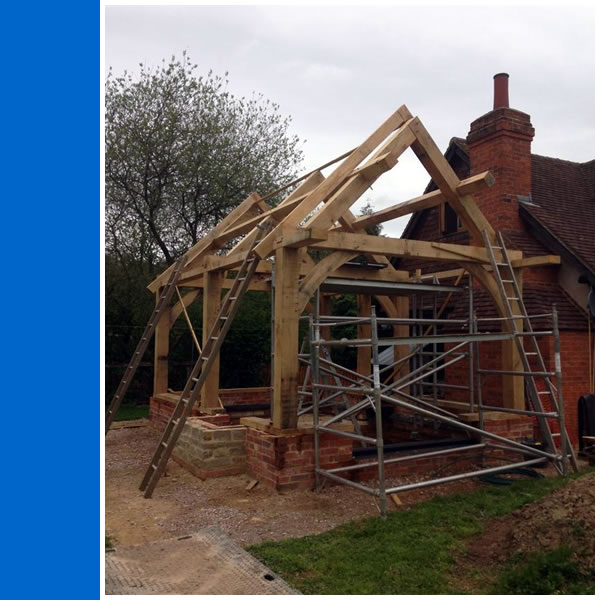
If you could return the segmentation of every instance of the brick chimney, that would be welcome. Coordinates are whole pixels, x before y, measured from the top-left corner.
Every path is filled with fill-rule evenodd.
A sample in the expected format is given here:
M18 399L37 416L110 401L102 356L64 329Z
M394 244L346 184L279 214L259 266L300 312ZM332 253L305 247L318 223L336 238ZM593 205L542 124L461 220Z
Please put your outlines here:
M529 196L531 192L531 144L535 131L531 124L530 115L509 107L508 81L509 74L501 73L494 76L494 91L493 110L473 121L467 139L470 158L470 170L473 175L489 169L496 179L492 187L476 196L480 207L494 229L522 230L523 226L518 216L518 205L517 196Z

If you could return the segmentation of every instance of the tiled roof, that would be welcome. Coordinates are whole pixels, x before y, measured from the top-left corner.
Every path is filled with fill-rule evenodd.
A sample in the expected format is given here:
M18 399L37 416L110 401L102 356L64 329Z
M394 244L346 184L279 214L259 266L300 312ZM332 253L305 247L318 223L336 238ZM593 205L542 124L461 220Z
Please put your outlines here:
M532 177L531 204L520 203L520 208L534 217L542 227L549 231L567 250L593 271L595 265L594 256L595 160L582 163L578 163L555 158L532 154ZM517 242L516 235L510 236L527 257L534 254L527 252L535 241L521 234ZM468 157L469 151L465 138L452 137L449 148L455 145ZM539 254L548 254L548 249L538 243Z
M524 257L537 256L548 254L548 249L543 246L540 242L531 236L520 231L508 230L502 230L501 232L507 249L520 250L523 252Z
M521 204L521 208L530 214L557 239L576 257L591 270L594 270L594 214L595 192L594 188L595 162L578 163L532 154L532 182L531 199L533 204Z
M558 283L532 282L525 282L523 292L524 302L529 316L535 315L548 314L552 312L552 305L555 304L557 308L559 329L564 330L587 330L588 326L586 314L578 305L571 300ZM480 288L475 288L473 292L475 306L477 313L477 318L489 318L498 316L494 303L488 293ZM461 295L460 299L456 302L447 318L463 319L467 318L467 299ZM532 320L534 329L552 329L552 321L550 317L539 319ZM498 322L482 322L478 328L482 331L499 331Z

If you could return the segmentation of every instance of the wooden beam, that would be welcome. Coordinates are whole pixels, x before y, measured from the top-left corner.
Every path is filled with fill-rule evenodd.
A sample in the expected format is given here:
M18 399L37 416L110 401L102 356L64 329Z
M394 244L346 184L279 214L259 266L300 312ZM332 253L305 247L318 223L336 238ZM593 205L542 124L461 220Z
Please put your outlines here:
M454 261L458 260L481 263L488 263L487 249L480 247L415 240L391 238L333 231L329 231L328 241L313 243L314 248L351 251L356 253L382 254L386 256L407 256L423 258L431 260ZM508 253L511 260L520 259L523 254L519 251L509 250Z
M281 248L276 251L277 274L276 279L274 305L274 353L275 359L273 367L273 400L272 423L275 428L281 430L295 428L297 423L298 349L298 336L299 314L297 308L299 268L299 250L292 248Z
M294 207L298 205L309 193L306 193L290 200L289 202L283 202L273 208L251 218L235 224L224 232L222 235L216 238L222 240L232 239L248 233L266 217L272 217L280 220L292 211Z
M205 283L203 293L203 329L202 333L203 347L207 344L209 335L219 313L221 302L221 294L223 278L223 273L219 272L210 272L205 274ZM211 366L207 377L201 391L201 410L207 412L221 407L219 393L220 357L217 356Z
M452 168L427 131L417 117L410 126L416 137L412 147L417 157L427 170L451 206L465 225L474 240L481 245L483 245L482 231L487 231L490 240L495 240L495 232L481 211L472 197L468 195L460 196L457 189L460 181Z
M328 236L328 231L324 229L319 230L315 228L305 228L299 227L293 228L283 227L278 234L278 236L275 240L274 245L275 248L279 248L284 246L294 248L312 245L317 242L327 240Z
M380 175L389 170L395 165L400 154L414 142L415 137L409 126L412 120L411 118L401 126L373 159L357 170L353 171L352 175L315 215L309 219L305 226L320 228L335 226L336 222L342 218L344 214L371 185L378 179ZM356 219L352 218L352 224Z
M154 332L154 376L153 395L168 392L168 366L169 344L170 322L170 311L165 311L161 316ZM156 291L156 304L158 305L161 290Z
M511 263L514 269L520 269L534 267L552 266L561 264L561 257L556 255L545 255L543 256L538 256L512 260ZM420 277L427 280L435 278L439 279L454 278L462 272L463 268L457 268L428 274ZM492 267L489 265L482 265L486 271L491 271ZM415 275L411 275L409 279L414 280L419 278Z
M263 278L258 277L255 275L248 287L248 291L256 291L269 292L271 289L271 284ZM191 279L186 279L181 285L184 287L188 287L195 288L199 292L204 288L204 278L202 274L201 276ZM223 280L223 289L227 290L231 288L235 280L225 277Z
M358 217L355 222L356 226L364 229L369 227L423 210L437 206L445 202L445 198L443 194L439 189L431 192L381 210L369 215ZM457 187L458 194L462 196L480 191L492 185L494 181L492 174L488 171L461 181ZM338 226L335 230L342 230Z
M243 201L236 207L216 226L205 236L191 248L186 252L187 260L186 265L216 248L220 247L224 241L216 243L216 238L237 220L253 208L262 199L258 193L254 192ZM166 284L174 266L172 265L164 271L147 286L150 291L154 292L161 286Z
M511 261L512 267L518 269L532 267L548 266L559 265L561 264L561 257L557 255L544 255L542 256L538 256L519 259Z
M295 201L298 197L305 196L307 192L309 192L317 188L325 179L321 172L317 171L313 173L285 199L278 205L279 207L284 206ZM251 243L251 236L248 235L234 246L227 254L234 254L241 251L247 251ZM280 216L265 217L260 223L264 226L269 218L277 222L280 220Z
M391 132L398 128L412 116L406 107L402 106L395 112L347 158L298 206L287 216L284 222L295 227L342 185L356 167L389 136ZM261 258L265 258L273 252L275 240L278 232L276 228L260 242L256 248L256 252Z

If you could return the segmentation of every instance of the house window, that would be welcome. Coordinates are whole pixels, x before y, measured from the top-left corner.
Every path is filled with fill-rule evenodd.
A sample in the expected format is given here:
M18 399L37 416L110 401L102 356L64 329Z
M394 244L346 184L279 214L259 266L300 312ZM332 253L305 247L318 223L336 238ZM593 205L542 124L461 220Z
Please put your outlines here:
M455 233L463 229L461 221L459 217L450 205L447 202L442 205L440 212L440 230L442 234L448 234Z

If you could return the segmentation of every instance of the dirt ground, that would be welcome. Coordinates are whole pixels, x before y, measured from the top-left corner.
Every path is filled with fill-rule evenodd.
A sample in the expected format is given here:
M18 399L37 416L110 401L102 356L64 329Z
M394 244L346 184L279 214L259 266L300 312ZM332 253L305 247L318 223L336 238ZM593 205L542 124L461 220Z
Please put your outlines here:
M588 473L560 488L538 501L527 505L508 516L496 519L490 523L482 535L472 540L469 546L468 555L482 564L496 564L519 552L532 552L555 549L562 545L571 545L574 549L579 563L586 569L594 567L595 513L594 473Z
M279 493L260 483L250 491L245 490L249 477L244 475L212 479L200 480L172 461L168 465L167 476L162 478L151 499L145 499L138 488L161 433L149 426L111 430L106 439L106 531L115 545L130 545L191 534L207 526L217 526L243 547L266 540L277 540L321 533L345 522L379 514L375 499L357 490L343 486L327 486L319 494L307 489ZM444 495L476 489L482 483L469 480L405 492L400 495L402 505L398 508L388 498L388 511L402 510L437 495ZM390 484L399 485L409 479L387 479Z

